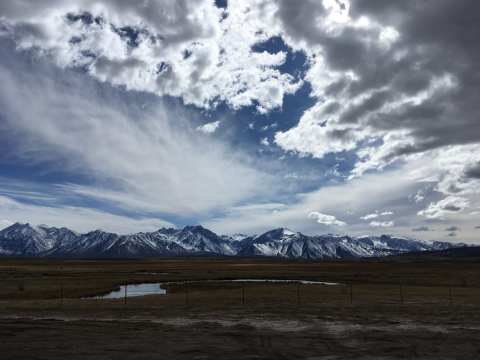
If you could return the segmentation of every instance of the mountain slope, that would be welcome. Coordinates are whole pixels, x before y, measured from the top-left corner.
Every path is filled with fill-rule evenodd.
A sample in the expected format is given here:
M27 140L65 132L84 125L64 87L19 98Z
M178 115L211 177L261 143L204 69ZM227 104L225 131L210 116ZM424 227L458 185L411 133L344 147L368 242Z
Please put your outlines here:
M434 241L428 241L383 235L381 237L369 236L350 237L346 235L328 235L310 236L284 228L275 229L258 236L248 237L244 235L220 236L201 226L187 226L183 229L160 229L154 232L123 235L97 230L82 235L65 228L49 227L45 225L33 226L29 224L16 223L0 232L0 256L36 256L40 257L91 258L156 257L222 255L221 256L299 258L308 259L331 258L353 258L391 255L410 252L440 250L463 247L469 245Z
M0 231L0 255L32 256L47 251L60 242L71 243L77 239L77 234L66 228L47 227L46 225L33 226L29 224L17 223Z

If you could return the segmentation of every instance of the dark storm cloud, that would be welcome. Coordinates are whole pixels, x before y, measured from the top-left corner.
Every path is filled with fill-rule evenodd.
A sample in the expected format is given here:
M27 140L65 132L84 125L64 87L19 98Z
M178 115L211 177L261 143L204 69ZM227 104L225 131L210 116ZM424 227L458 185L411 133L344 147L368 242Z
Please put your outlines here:
M317 43L321 35L319 34L317 28L311 24L315 24L318 18L325 15L325 9L322 3L312 0L308 0L300 2L296 2L287 0L280 0L276 2L278 7L276 15L282 22L288 35L297 41L306 41L307 43Z
M360 27L347 23L330 32L322 29L319 21L326 11L324 5L312 1L294 2L284 0L276 2L278 6L277 16L281 19L287 38L291 38L291 43L304 43L313 48L317 46L329 70L342 73L353 72L358 78L351 82L340 76L324 88L322 94L332 102L342 104L337 114L339 123L346 126L368 127L373 135L394 131L408 132L408 138L393 145L383 157L383 161L391 161L399 157L453 145L462 145L479 142L480 134L478 103L480 96L480 76L478 70L480 59L480 43L477 38L480 31L480 2L465 0L390 1L356 0L351 2L349 15L355 22L364 17L379 25ZM390 47L381 42L385 27L392 27L399 34ZM480 166L467 171L467 176L480 178ZM364 100L354 102L349 100L364 94L370 94ZM329 105L322 114L329 116L336 105Z
M449 211L453 212L457 212L461 210L462 210L462 208L454 205L450 205L443 207L443 209Z
M393 98L393 94L389 91L378 91L373 94L364 101L358 106L352 106L346 110L341 118L341 122L351 123L355 123L362 116L363 116L369 112L379 109L383 104Z
M465 175L469 178L471 178L480 179L480 163L478 162L473 165L467 168L465 172Z
M454 232L452 232L446 235L444 236L447 237L455 237L458 235Z
M414 228L413 227L412 232L419 232L430 231L429 228L430 227L420 226L422 227Z
M475 229L480 229L480 226L476 226Z
M462 230L460 229L456 226L451 226L453 227L450 227L444 230L445 231L453 232Z
M415 146L396 149L396 155L419 152L447 145L477 142L480 137L480 128L478 124L477 100L480 94L477 66L480 59L480 44L477 37L480 32L480 3L466 0L453 2L448 0L387 2L386 1L358 0L351 2L350 14L353 18L368 17L386 26L393 26L400 34L399 40L388 54L383 56L373 47L367 63L361 61L354 68L362 75L362 81L356 85L359 89L348 89L352 92L365 91L387 86L392 94L397 98L401 95L415 94L430 87L433 81L446 75L450 76L455 85L450 89L437 89L427 100L417 104L405 104L400 112L381 111L374 117L367 120L369 124L382 129L396 129L400 127L411 130L416 142ZM400 61L394 61L394 53L404 52L406 56ZM391 100L385 96L385 103Z

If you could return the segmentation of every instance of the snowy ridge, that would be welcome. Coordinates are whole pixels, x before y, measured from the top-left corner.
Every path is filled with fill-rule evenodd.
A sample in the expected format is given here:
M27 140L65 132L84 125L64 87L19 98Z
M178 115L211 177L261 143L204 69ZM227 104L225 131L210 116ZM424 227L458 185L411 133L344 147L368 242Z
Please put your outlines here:
M260 256L269 257L314 259L325 258L351 258L381 256L415 251L438 250L469 246L462 243L453 243L396 237L391 235L373 236L365 235L354 237L330 234L310 236L284 228L275 229L258 236L248 236L240 234L229 236L225 235L219 236L201 226L187 226L183 229L162 229L152 232L123 235L97 230L84 234L80 234L63 227L57 228L44 225L35 226L28 224L17 223L0 231L0 256L27 256L81 258L161 257L214 255L250 257Z

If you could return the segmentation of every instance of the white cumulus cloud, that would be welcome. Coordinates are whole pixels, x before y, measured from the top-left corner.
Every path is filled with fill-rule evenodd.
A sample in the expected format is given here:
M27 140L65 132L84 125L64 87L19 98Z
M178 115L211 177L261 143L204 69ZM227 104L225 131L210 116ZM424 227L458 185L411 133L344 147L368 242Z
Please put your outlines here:
M375 218L379 216L377 213L371 213L373 214L369 214L362 217L360 217L360 219L365 220L372 219L370 218Z
M36 49L40 55L47 54L61 67L81 67L96 79L133 90L152 92L160 96L167 95L182 98L185 103L207 108L215 107L222 100L235 109L257 103L258 113L266 113L272 109L282 106L284 95L296 92L303 82L289 74L280 72L277 68L286 61L286 53L281 51L275 54L252 51L253 45L267 41L271 37L279 34L281 28L272 25L270 20L257 21L266 14L273 14L275 5L266 3L261 8L253 1L229 1L228 10L218 8L212 0L187 1L167 0L135 1L111 0L54 0L46 2L27 0L23 2L0 2L1 26L3 33L15 39L19 50Z
M394 222L386 222L372 221L370 224L370 226L375 227L389 227L394 226Z
M218 127L220 123L220 121L216 121L214 122L208 123L204 125L197 127L197 129L195 130L200 131L206 133L213 133Z
M308 215L309 218L316 218L318 223L327 225L333 227L344 226L348 225L347 223L339 220L337 220L335 216L322 214L318 212L313 212Z
M436 203L430 203L427 208L418 212L418 214L426 217L430 219L443 219L445 215L451 213L455 213L463 211L469 207L469 200L465 198L453 196L448 196L448 197Z
M377 210L375 213L369 214L362 217L360 217L360 219L365 220L371 219L373 218L377 218L379 216L385 216L394 214L394 213L390 211L387 211L380 213L379 214Z

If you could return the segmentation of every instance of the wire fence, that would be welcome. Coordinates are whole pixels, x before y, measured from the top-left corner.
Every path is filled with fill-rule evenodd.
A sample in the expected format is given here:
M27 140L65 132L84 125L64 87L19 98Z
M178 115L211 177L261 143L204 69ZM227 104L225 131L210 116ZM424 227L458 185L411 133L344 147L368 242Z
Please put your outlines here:
M40 306L42 302L48 301L53 306L63 307L68 306L92 306L92 302L97 305L106 306L112 305L147 306L196 306L220 304L238 304L283 303L298 307L306 306L310 304L334 303L355 304L398 304L402 305L426 303L450 306L468 305L480 305L480 287L425 286L402 284L329 284L303 283L299 281L286 281L282 282L268 281L177 281L175 282L164 282L122 285L117 289L108 293L91 297L73 298L69 297L70 289L62 283L58 287L58 297L53 298L15 299L5 299L0 302L0 307L19 306L27 304L36 304Z

